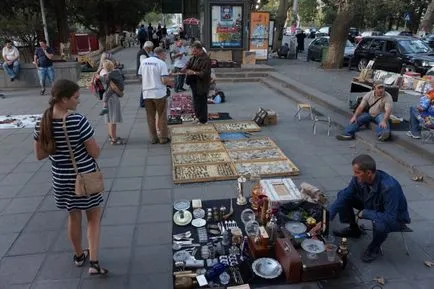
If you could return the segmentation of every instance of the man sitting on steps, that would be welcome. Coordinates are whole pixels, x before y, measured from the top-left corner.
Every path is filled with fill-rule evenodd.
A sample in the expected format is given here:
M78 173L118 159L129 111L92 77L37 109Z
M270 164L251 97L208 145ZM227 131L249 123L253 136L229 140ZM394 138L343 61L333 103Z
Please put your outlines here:
M367 93L363 98L350 120L350 124L345 129L343 134L335 136L339 140L350 140L354 139L356 131L358 131L361 126L368 125L373 121L376 125L376 132L379 141L387 141L390 137L390 126L389 119L392 112L393 100L390 94L385 91L384 84L381 82L375 82L373 91Z

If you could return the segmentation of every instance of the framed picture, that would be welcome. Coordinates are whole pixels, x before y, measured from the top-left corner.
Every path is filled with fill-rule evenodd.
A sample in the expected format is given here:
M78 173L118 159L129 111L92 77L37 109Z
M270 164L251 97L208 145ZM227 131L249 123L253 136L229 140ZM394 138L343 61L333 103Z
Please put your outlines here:
M243 10L241 5L228 5L224 4L222 5L211 5L211 48L242 48L243 46L242 40L243 26L242 24Z

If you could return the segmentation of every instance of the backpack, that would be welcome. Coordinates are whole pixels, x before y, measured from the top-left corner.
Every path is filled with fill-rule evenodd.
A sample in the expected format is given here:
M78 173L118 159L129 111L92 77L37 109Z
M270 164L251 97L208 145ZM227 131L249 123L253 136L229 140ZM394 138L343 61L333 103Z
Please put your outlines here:
M98 98L96 99L102 100L105 92L105 89L103 84L101 80L97 76L93 76L91 80L89 90Z

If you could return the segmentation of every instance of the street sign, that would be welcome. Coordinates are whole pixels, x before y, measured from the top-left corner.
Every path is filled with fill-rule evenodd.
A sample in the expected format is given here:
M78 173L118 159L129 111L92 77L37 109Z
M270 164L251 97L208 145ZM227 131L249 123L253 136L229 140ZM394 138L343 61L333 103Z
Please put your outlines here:
M410 22L411 20L411 13L409 12L405 12L404 15L404 19L406 22Z

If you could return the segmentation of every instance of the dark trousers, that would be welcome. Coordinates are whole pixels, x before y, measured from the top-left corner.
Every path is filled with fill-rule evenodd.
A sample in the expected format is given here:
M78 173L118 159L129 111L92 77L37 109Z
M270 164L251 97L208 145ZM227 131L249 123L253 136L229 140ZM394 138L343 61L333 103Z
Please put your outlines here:
M190 85L190 86L192 90L193 100L193 104L196 118L198 119L200 123L206 123L208 120L208 116L207 99L208 93L199 93L197 92L197 88L195 84Z
M140 44L139 49L143 49L144 44L146 41L146 39L139 39L139 44L140 42L139 46Z
M397 221L391 222L387 222L374 220L372 221L373 227L373 239L368 248L371 250L378 250L387 237L389 232L400 232L403 224ZM342 209L338 211L340 221L343 223L348 223L351 225L355 225L356 223L354 211L354 208L360 211L364 209L363 201L357 198L353 198L346 201L345 205Z
M183 87L185 79L185 74L179 74L181 75L176 75L175 80L175 90L176 92L181 90ZM175 73L180 72L182 68L175 67L174 70Z

